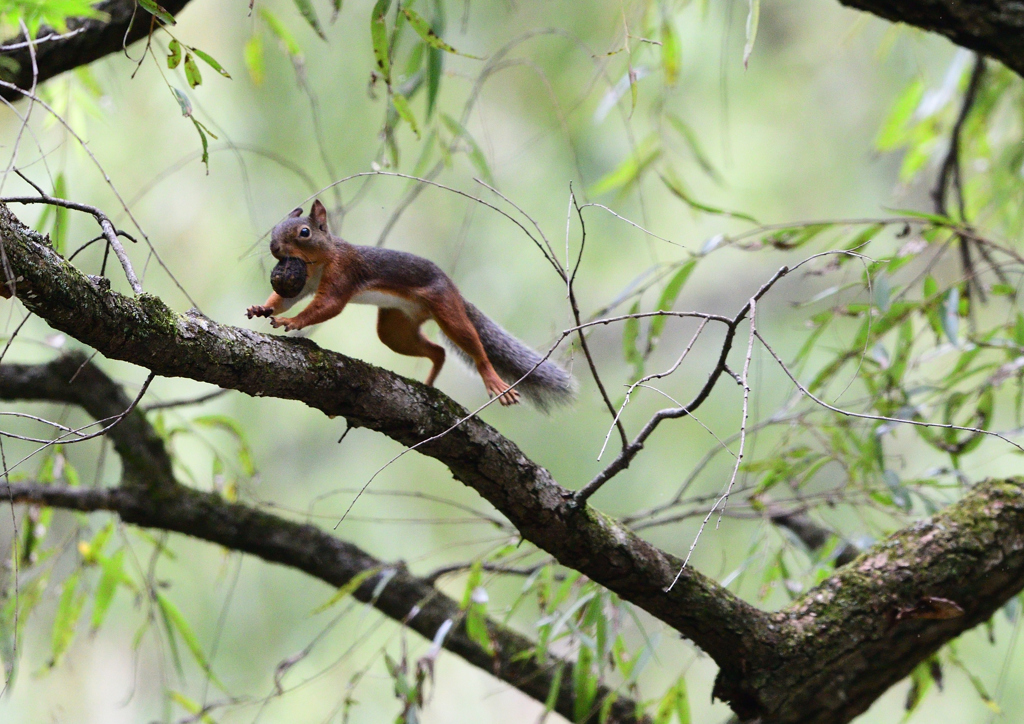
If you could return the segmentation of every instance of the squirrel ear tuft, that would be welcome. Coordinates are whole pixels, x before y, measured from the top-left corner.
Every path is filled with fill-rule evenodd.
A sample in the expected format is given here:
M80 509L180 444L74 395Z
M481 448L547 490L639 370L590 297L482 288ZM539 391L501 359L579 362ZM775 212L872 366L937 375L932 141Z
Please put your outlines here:
M302 211L301 206L300 208L296 208L291 211L288 216L291 218L296 218L301 216L302 215Z
M310 218L319 229L325 232L328 232L327 219L327 211L325 207L319 199L314 201L310 214Z

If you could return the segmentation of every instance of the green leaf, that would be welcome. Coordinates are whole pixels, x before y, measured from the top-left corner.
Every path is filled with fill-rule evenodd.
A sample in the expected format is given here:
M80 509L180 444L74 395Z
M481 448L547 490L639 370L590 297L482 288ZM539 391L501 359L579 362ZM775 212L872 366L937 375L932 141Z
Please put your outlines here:
M460 605L461 610L466 610L471 605L473 591L481 584L482 578L482 561L476 560L471 565L465 589Z
M574 721L581 722L586 720L596 697L597 687L597 680L592 671L592 663L593 653L589 647L581 644L578 652L577 659L573 666L574 714Z
M17 27L19 22L23 20L28 29L30 37L37 38L41 25L47 25L62 33L67 32L68 28L66 21L71 18L94 18L104 22L110 19L109 14L95 10L87 0L61 0L46 2L40 2L33 0L17 0L0 5L0 21L4 22L8 28ZM0 56L0 68L12 69L7 56Z
M201 162L206 166L207 174L209 173L209 152L207 134L210 132L198 120L193 117L192 121L200 137L202 148Z
M657 303L656 310L661 311L668 311L672 309L683 287L696 265L697 259L692 259L681 266L667 283ZM648 338L648 355L660 338L667 320L667 316L655 316L651 320Z
M687 687L685 679L681 677L677 683L676 710L677 718L680 724L690 724L691 720L691 713Z
M757 224L757 220L753 217L743 213L731 211L702 203L692 198L684 188L682 184L667 167L664 173L658 175L673 195L695 210L707 213L737 218Z
M124 581L123 565L124 551L123 549L116 552L112 557L104 559L101 564L103 569L94 596L91 624L92 631L97 631L102 625L111 604L118 585Z
M893 213L899 216L907 216L921 219L929 221L938 226L945 227L956 226L957 222L953 219L947 216L911 209L894 209Z
M887 313L890 307L892 290L890 281L887 274L881 273L875 276L872 287L874 305L883 313Z
M479 604L474 604L466 611L465 624L467 635L485 651L490 655L494 656L495 652L494 645L488 630L486 620L486 616Z
M391 0L378 0L371 13L371 36L374 53L378 68L389 87L391 83L390 70L389 46L386 22L386 14L390 6Z
M798 248L811 241L821 233L833 227L832 223L813 223L775 231L771 232L763 239L764 243L768 244L777 249L784 250L790 250Z
M191 48L192 52L224 77L230 79L230 75L213 57L201 50L195 47Z
M314 609L313 613L318 614L328 609L343 599L352 594L368 579L378 574L382 570L382 566L377 566L362 571L354 576L346 583L326 602L320 606Z
M661 23L661 58L666 84L670 86L674 85L678 79L680 67L681 48L679 38L670 19L666 16Z
M194 59L190 53L186 53L184 60L184 69L186 78L190 88L195 88L202 83L201 73Z
M548 694L545 701L545 712L550 712L554 710L561 688L561 684L564 671L564 665L560 663L556 667L552 679Z
M326 41L326 36L320 24L311 0L294 0L296 7L301 14L320 38Z
M155 16L165 23L171 25L175 25L176 21L171 13L153 0L138 0L138 4L149 13Z
M201 668L220 689L224 687L213 672L198 640L187 621L176 606L163 594L155 592L156 600L168 631L169 638L173 641L175 631L184 642L195 660Z
M623 331L623 353L625 361L633 366L634 370L633 375L634 380L643 377L644 367L644 360L638 348L638 342L640 334L640 323L638 317L632 316L625 320ZM633 316L639 312L639 300L637 300L628 313Z
M659 703L654 719L654 724L669 724L674 714L680 724L690 724L690 709L685 679L681 677L675 684L669 688Z
M80 579L80 571L76 571L64 581L62 592L53 624L52 647L50 666L55 666L74 638L76 628L85 600L85 594L77 592Z
M415 134L417 138L420 138L420 131L410 106L406 97L397 92L392 94L391 101L400 117L407 122Z
M686 143L691 153L703 171L709 176L716 181L720 181L720 176L706 155L695 134L691 128L676 115L670 112L666 112L666 116L673 127Z
M442 40L437 33L427 22L423 17L419 15L408 6L403 6L402 11L411 26L415 31L429 46L442 51L474 59L483 60L479 57L461 53L449 44Z
M343 4L343 0L332 0L332 9L333 9L331 21L333 23L337 18L340 14Z
M473 164L489 185L494 186L494 181L484 155L478 144L463 126L456 120L446 114L441 114L442 121L453 135L463 139L469 147L468 155Z
M216 722L209 713L204 713L203 707L197 702L176 691L168 690L168 696L188 713L193 715L194 718L190 718L189 721L199 721L203 724L216 724Z
M68 235L69 211L66 207L55 206L54 211L54 222L51 235L54 250L63 256ZM54 183L53 196L57 198L67 198L67 189L65 176L62 171L56 176Z
M661 148L655 136L651 135L646 138L632 154L628 156L613 170L597 181L589 190L590 194L596 196L618 189L627 190L639 180L642 174L661 154Z
M885 228L885 224L872 224L854 236L843 248L846 251L861 252L864 247L881 231ZM851 257L846 255L839 255L837 258L838 263L842 264L851 259Z
M749 0L749 10L746 25L746 41L743 54L743 62L745 69L748 65L748 61L753 49L759 22L760 0Z
M243 50L243 59L251 80L255 86L261 86L264 80L264 67L263 44L260 36L257 32L246 43Z
M924 82L921 78L917 78L903 91L895 103L876 140L874 145L880 150L892 150L906 141L906 128L920 102L925 90Z
M443 74L444 52L433 48L429 48L427 55L427 63L426 67L427 75L427 119L430 119L434 111L439 90L440 81Z
M942 327L948 339L953 345L958 346L959 314L960 299L959 294L959 287L955 286L948 291L943 306Z
M179 65L182 59L182 51L180 43L177 39L172 39L168 45L169 53L167 63L169 69L174 69Z
M294 58L298 58L302 56L301 49L294 37L281 21L271 12L261 5L259 12L260 16L270 31L281 43L290 57Z

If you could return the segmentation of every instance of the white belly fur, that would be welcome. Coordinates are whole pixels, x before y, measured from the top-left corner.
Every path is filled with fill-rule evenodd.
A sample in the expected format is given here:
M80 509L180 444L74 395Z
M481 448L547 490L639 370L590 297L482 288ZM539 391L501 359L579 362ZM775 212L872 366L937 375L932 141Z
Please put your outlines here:
M374 290L369 290L358 293L351 298L350 303L371 305L383 308L392 308L400 310L412 319L420 318L424 310L422 305L408 299L382 291Z

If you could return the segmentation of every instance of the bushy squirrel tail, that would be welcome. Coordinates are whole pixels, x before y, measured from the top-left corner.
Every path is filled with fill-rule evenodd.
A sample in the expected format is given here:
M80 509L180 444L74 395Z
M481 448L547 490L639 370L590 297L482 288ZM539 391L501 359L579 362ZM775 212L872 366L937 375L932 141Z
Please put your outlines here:
M513 384L528 374L515 388L524 395L536 406L546 413L552 405L571 403L575 396L576 385L571 375L564 369L521 342L469 302L464 300L467 315L477 331L489 359L495 370L507 384ZM449 344L451 349L472 367L472 362L465 353L454 344Z

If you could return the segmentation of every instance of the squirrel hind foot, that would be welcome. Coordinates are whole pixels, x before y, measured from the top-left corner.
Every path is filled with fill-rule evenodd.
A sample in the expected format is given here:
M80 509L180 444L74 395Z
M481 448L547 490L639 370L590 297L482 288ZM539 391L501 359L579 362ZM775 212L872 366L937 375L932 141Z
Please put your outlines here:
M521 401L521 394L516 390L508 386L500 388L491 388L487 390L492 397L497 397L499 402L503 406L509 406L517 404Z

